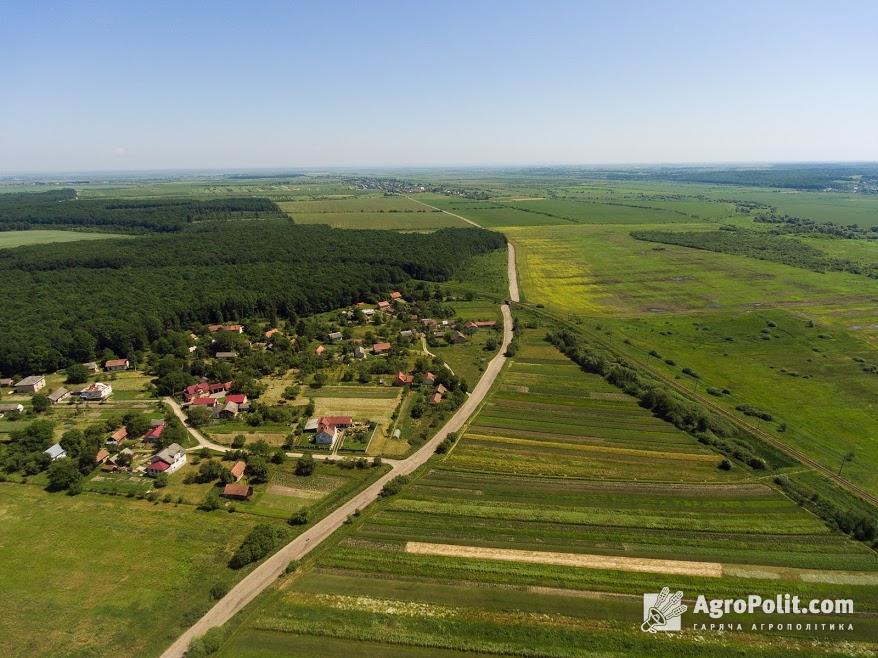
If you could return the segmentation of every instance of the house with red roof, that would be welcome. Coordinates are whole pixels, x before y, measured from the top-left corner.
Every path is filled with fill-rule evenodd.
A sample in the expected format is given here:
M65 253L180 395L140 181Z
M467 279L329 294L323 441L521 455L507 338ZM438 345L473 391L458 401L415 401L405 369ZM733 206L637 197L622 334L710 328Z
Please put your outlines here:
M169 446L152 457L151 463L147 468L147 474L151 477L155 477L161 473L165 473L170 474L180 469L186 462L186 453L178 443L174 443Z
M243 476L245 472L246 468L246 463L243 461L238 461L229 469L230 473L234 477L236 482L240 480Z
M273 328L266 331L265 331L263 335L265 339L269 339L276 334L280 332L278 328Z
M436 377L432 372L427 372L422 375L422 383L432 384L431 385L435 383Z
M105 362L104 367L106 371L110 372L123 371L129 368L130 364L128 359L113 359Z
M400 371L397 374L393 384L395 386L410 386L414 380L414 376L404 373Z
M315 349L315 354L319 356L320 355L322 355L325 351L326 350L325 346L321 344L322 345L318 345Z
M391 299L395 301L396 300L401 300L402 296L400 292L396 291L392 291L390 294Z
M372 349L373 354L381 354L387 352L391 349L391 344L386 342L380 342L373 344Z
M149 442L158 442L161 438L165 427L164 423L154 426L144 435L143 440Z
M120 445L127 437L127 430L124 426L120 427L113 432L107 440L106 443L110 445Z
M201 406L212 409L216 406L217 402L217 398L207 397L198 397L190 401L190 406Z
M221 495L226 498L241 500L247 500L253 495L253 487L246 484L229 483L225 486Z
M332 449L339 436L338 428L335 424L328 422L326 418L320 418L318 421L314 442L317 447Z
M230 394L226 395L225 400L227 402L232 402L240 406L242 405L246 405L248 400L247 395L242 393L235 394Z
M385 300L382 300L377 303L378 310L383 312L387 312L391 310L391 303Z
M429 401L431 405L436 405L440 404L443 398L442 394L438 392L435 392L431 397Z

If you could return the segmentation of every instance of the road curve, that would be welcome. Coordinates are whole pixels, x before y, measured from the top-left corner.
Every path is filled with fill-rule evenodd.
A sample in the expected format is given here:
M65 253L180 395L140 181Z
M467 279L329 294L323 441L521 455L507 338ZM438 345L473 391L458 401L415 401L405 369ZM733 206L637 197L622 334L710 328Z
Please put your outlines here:
M508 305L502 304L501 309L503 320L503 341L498 352L487 365L483 374L469 396L436 435L408 458L391 463L391 471L334 510L267 559L241 580L200 619L184 633L162 654L161 658L181 658L194 638L200 637L210 629L225 623L280 577L291 561L300 559L335 532L354 511L363 509L376 500L385 483L397 476L410 473L426 462L449 433L460 430L486 397L506 361L505 353L513 336L511 311ZM510 298L513 292L514 265L510 272ZM179 407L172 400L171 405L176 414ZM510 254L514 264L514 250Z

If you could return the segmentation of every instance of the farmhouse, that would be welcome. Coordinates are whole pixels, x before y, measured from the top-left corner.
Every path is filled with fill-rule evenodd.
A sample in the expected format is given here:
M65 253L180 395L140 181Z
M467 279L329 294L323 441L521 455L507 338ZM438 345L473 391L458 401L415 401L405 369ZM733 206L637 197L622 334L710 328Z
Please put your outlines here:
M160 440L165 428L165 424L161 423L152 427L143 437L144 441L151 442L157 442Z
M241 408L247 405L248 401L247 395L242 393L236 394L228 394L225 399L226 402L232 402L236 404Z
M386 342L381 342L373 344L372 349L373 354L381 354L387 352L391 349L391 344Z
M330 421L335 419L331 417L321 417L318 421L314 442L316 446L321 448L325 447L331 449L335 444L339 436L338 426Z
M432 372L425 372L422 377L422 382L427 384L431 384L431 385L435 383L436 377Z
M273 328L266 331L265 331L263 335L265 339L269 339L276 334L279 333L279 329L275 328Z
M163 472L170 474L182 467L186 462L186 454L182 447L177 443L173 443L165 449L154 455L150 464L147 469L147 475L154 477Z
M438 392L436 392L431 396L429 401L431 405L436 405L440 404L443 398L442 394Z
M243 476L246 469L246 463L243 461L237 461L229 470L231 474L235 479L236 482L240 480Z
M253 495L253 489L251 486L244 484L240 484L230 483L225 486L221 495L227 498L241 500L247 500Z
M465 335L459 331L454 331L451 337L451 342L455 344L459 344L465 342L467 339Z
M113 359L105 362L104 367L106 371L110 372L123 371L128 369L130 364L128 359Z
M227 401L223 407L218 411L217 416L224 419L232 419L238 416L239 410L239 405L236 403L231 401Z
M414 336L414 332L411 330L403 330L399 332L400 337L403 338L411 340Z
M112 385L100 382L96 382L79 392L81 400L94 401L101 401L107 399L113 392Z
M96 454L95 459L96 464L102 464L107 461L110 455L109 451L105 448L101 448Z
M33 375L25 378L14 384L14 387L17 393L25 394L30 393L35 393L44 388L46 384L44 376L38 375Z
M375 310L376 309L366 308L368 309L363 309L362 312L364 316L367 320L369 320L374 316Z
M419 322L425 327L429 329L435 328L438 324L436 320L431 318L424 318Z
M60 442L50 446L43 451L44 454L49 455L49 459L53 461L60 459L67 456L67 451L63 448L62 448Z
M127 437L127 430L124 426L120 427L113 432L107 440L106 443L110 445L120 445Z
M345 428L350 427L353 423L352 417L342 416L322 416L318 422L322 422L326 424L334 425L338 427Z
M0 387L12 387L13 385L13 380L10 378L0 378Z
M238 352L216 352L216 358L222 360L232 360L238 357Z
M96 374L100 372L100 366L95 362L88 362L83 364L82 364L90 374Z
M391 310L391 306L390 302L386 301L379 301L377 305L379 311L384 312L388 312Z
M435 392L440 394L441 395L445 394L447 392L447 388L443 385L442 384L438 384L435 389Z
M326 348L321 344L322 345L318 345L315 349L315 354L319 356L323 354L324 353Z
M71 392L64 387L60 387L47 396L51 404L57 404L67 399L71 396Z
M401 293L397 291L394 291L390 293L390 295L391 299L395 301L396 300L400 300L403 298L402 297Z
M414 380L414 376L402 372L398 372L395 379L393 383L394 386L408 386L412 384Z
M228 382L212 383L202 382L193 385L187 386L184 390L183 396L185 401L189 401L193 398L226 391L232 388L233 382L227 381Z
M212 397L198 397L190 401L190 406L201 406L212 409L217 405L217 399Z
M0 414L11 413L22 413L24 409L23 405L19 403L0 403Z
M328 339L332 342L337 342L342 340L343 336L344 335L340 332L336 331L328 334Z

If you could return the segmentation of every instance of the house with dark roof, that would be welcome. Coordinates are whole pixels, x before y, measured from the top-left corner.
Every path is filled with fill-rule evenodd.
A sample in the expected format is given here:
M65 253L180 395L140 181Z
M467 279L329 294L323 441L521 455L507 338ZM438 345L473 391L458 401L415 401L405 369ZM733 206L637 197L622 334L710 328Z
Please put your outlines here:
M59 403L67 399L71 396L71 392L64 387L60 387L47 396L50 403L54 405Z
M36 393L46 386L45 376L40 375L33 375L24 378L21 380L15 383L14 387L17 393L23 394Z

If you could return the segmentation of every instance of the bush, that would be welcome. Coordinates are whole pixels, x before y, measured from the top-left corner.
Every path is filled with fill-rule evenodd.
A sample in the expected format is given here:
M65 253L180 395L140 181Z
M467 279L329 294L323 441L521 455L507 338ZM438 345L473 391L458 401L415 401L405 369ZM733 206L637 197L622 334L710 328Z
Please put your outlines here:
M285 533L280 529L267 524L259 524L253 528L233 555L229 563L230 568L237 569L260 560L268 555L285 538Z
M219 495L219 491L215 488L211 488L205 498L199 506L199 509L206 511L213 511L222 507L222 501Z
M732 462L728 459L725 458L719 463L718 468L724 471L728 471L732 469Z
M379 495L382 497L387 497L398 494L402 490L403 486L409 482L410 480L408 476L401 475L395 477L384 485Z
M219 651L224 640L225 630L221 627L217 627L209 630L201 637L195 638L191 641L186 654L186 658L203 658L207 656L212 655Z
M158 489L166 487L168 484L168 477L167 473L162 472L157 475L154 480L154 487Z
M308 522L309 514L307 509L301 509L291 515L288 521L289 524L294 526L301 525L306 525Z
M243 434L239 434L234 437L231 446L232 448L238 450L242 449L246 443L246 438Z
M209 595L212 600L218 600L224 597L228 591L228 586L226 583L216 582L210 589Z
M307 454L298 458L296 465L295 472L296 475L306 477L312 475L316 467L316 463L312 455Z

